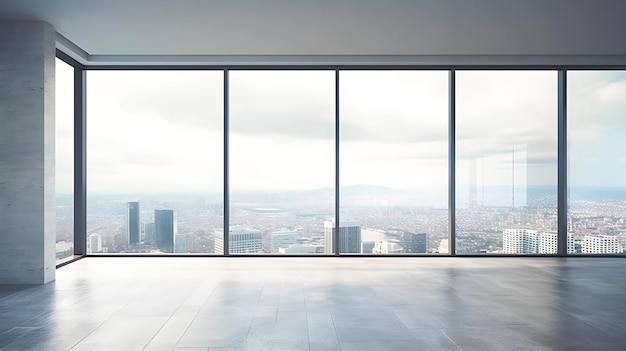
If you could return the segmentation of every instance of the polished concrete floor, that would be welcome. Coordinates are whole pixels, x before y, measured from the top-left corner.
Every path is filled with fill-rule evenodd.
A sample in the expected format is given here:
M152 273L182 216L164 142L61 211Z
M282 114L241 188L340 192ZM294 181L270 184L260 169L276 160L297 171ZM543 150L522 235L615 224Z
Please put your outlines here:
M41 286L0 286L0 350L482 350L626 350L626 260L621 258L221 258L87 258L58 269L56 282Z

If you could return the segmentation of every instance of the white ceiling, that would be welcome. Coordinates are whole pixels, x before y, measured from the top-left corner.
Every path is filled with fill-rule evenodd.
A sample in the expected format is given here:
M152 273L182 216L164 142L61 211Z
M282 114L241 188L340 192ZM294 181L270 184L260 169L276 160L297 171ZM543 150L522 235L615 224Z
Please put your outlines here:
M128 60L139 55L172 55L179 58L186 55L214 56L321 55L358 55L362 56L391 55L415 56L494 55L626 55L626 0L325 0L0 0L0 19L27 19L48 21L62 37L65 47L74 45L83 50L87 60L106 62L124 57Z

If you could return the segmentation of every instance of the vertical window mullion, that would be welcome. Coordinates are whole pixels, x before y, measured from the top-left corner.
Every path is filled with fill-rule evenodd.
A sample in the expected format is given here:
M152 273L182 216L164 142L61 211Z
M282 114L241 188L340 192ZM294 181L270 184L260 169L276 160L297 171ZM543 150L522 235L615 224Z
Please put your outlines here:
M456 107L455 93L456 71L452 68L449 72L449 112L448 151L448 235L448 253L453 256L456 254L456 205L455 201L456 191L455 167L456 161L456 144L455 105Z
M339 248L340 244L339 236L340 230L340 220L339 216L340 206L339 202L340 198L339 165L340 129L340 112L339 108L340 104L339 95L339 69L335 69L335 74L335 227L333 235L333 252L335 256L339 256L340 252Z
M223 93L224 99L224 116L223 129L224 148L223 161L224 159L223 200L223 255L228 257L230 253L229 246L229 222L230 217L229 184L229 123L229 69L224 69L224 89Z
M557 255L567 255L567 214L568 210L567 205L568 201L567 186L567 71L563 69L558 71L558 120L557 161L558 165L557 192L557 226L558 236Z
M87 254L86 236L87 232L86 225L86 194L87 190L86 183L86 70L82 67L74 66L74 254L83 256Z

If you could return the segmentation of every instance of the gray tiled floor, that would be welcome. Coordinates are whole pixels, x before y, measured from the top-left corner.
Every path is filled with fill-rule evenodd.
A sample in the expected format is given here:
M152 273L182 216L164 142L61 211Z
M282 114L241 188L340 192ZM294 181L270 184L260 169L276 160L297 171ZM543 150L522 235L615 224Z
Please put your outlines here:
M626 350L626 260L618 258L231 258L87 258L58 269L56 282L43 286L0 286L0 350L351 350Z

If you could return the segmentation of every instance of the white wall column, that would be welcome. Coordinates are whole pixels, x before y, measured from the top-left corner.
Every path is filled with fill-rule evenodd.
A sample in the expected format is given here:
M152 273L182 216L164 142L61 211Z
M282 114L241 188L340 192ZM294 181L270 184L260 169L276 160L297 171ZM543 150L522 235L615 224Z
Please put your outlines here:
M41 22L0 22L0 284L43 284L55 280L55 223L56 219L55 198L54 154L55 148L54 84L55 62L55 32L49 24Z

